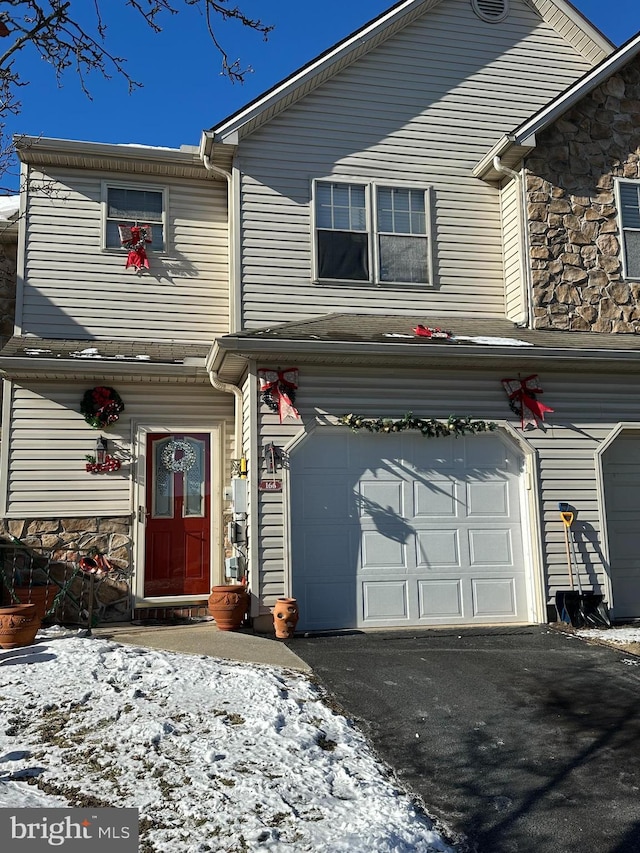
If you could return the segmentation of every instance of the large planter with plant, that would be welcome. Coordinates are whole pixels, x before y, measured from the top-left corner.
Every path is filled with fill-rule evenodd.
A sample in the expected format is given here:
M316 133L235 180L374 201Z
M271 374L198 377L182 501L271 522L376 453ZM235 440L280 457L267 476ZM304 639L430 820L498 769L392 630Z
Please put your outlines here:
M37 613L35 604L16 604L0 607L0 648L11 649L31 645L34 640L41 623Z
M215 621L219 630L228 631L240 628L249 608L250 598L247 587L242 584L231 584L225 585L213 586L208 601L208 611Z

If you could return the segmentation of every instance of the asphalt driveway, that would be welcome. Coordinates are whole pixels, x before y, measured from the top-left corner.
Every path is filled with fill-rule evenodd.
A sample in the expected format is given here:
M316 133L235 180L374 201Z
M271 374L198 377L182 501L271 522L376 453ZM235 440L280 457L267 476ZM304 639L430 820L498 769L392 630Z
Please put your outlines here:
M640 659L607 647L589 645L573 637L541 627L523 628L376 632L297 638L289 644L311 667L348 714L362 723L382 758L393 767L404 785L422 798L430 813L450 829L459 850L497 853L640 853Z

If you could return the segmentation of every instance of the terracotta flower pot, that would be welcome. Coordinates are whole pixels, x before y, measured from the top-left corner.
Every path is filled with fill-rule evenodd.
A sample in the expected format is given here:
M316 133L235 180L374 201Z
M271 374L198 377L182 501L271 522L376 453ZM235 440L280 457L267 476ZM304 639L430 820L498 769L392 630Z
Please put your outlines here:
M277 639L289 639L294 636L295 630L299 617L299 612L296 598L278 598L273 609L274 626Z
M20 604L0 607L0 647L4 649L11 649L32 644L40 626L40 620L37 614L35 604Z
M239 628L249 608L250 599L247 587L241 584L223 585L213 587L208 600L208 611L214 619L219 630L227 631Z
M36 612L39 619L44 620L47 612L52 606L58 590L54 585L46 585L44 586L20 587L14 588L14 592L19 600L20 604L34 604L36 607Z

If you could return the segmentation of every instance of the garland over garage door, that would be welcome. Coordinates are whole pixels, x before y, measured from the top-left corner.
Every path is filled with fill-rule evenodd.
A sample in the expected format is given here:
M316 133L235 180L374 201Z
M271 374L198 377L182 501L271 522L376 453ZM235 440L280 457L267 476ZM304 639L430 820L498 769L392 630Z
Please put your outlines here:
M456 438L428 439L417 433L383 434L354 434L337 428L319 427L294 448L290 459L292 572L293 594L299 601L301 616L299 627L308 630L365 627L527 622L528 614L520 501L520 479L524 460L498 432Z

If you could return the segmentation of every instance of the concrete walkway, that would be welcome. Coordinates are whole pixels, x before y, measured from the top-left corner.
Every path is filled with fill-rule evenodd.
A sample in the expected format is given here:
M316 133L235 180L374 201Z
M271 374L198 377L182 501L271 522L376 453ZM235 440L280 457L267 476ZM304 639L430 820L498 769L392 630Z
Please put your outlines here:
M211 622L202 622L189 625L155 625L151 626L122 623L94 628L92 635L109 639L119 643L188 654L204 655L230 660L291 668L309 672L311 667L282 642L268 636L255 634L251 630L221 631Z

